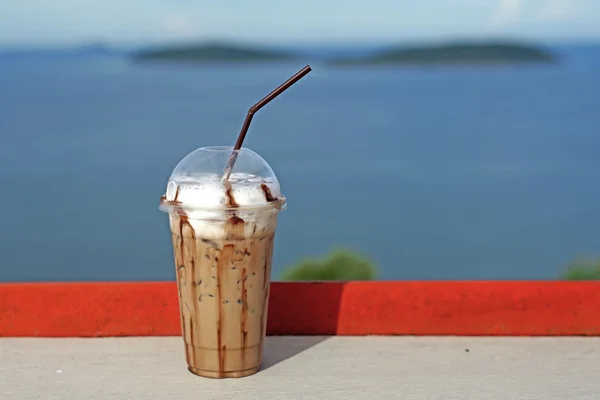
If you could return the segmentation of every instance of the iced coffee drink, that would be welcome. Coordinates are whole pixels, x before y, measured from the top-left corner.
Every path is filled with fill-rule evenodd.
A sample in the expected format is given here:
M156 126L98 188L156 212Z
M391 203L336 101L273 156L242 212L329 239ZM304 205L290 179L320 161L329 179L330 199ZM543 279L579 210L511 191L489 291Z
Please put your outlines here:
M238 151L235 165L228 179L223 179L223 169L232 153L232 147L206 147L192 152L179 163L169 179L166 192L162 198L160 208L169 213L175 259L181 321L187 363L190 371L201 376L217 378L246 376L257 372L261 363L267 316L272 255L278 212L284 210L287 203L281 193L279 183L269 165L257 154L245 147Z

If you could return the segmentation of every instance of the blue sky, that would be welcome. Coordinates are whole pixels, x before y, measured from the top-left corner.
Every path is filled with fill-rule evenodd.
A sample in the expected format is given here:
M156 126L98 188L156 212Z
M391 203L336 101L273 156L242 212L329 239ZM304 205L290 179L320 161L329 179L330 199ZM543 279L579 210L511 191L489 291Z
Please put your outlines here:
M327 42L367 42L380 41L502 36L552 40L600 39L600 0L337 0L305 0L296 4L288 0L18 0L0 0L0 45L69 44L100 40L114 43L133 44L141 42L221 38L274 43Z

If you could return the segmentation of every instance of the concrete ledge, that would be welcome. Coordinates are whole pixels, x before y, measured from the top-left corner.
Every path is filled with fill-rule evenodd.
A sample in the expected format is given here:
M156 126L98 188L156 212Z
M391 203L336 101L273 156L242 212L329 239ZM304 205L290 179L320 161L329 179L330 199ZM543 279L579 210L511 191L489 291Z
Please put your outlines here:
M379 281L375 282L272 283L267 334L274 335L509 335L524 336L600 335L600 282L488 281L398 282ZM176 284L172 282L150 282L146 283L40 283L0 284L0 337L95 337L118 336L180 336L180 327Z
M19 400L86 399L118 400L155 399L224 399L323 399L486 400L512 399L527 400L597 400L600 396L600 338L565 338L341 337L268 337L266 343L263 367L256 375L236 380L216 380L197 377L186 370L182 338L134 338L60 339L0 338L0 386L3 399Z

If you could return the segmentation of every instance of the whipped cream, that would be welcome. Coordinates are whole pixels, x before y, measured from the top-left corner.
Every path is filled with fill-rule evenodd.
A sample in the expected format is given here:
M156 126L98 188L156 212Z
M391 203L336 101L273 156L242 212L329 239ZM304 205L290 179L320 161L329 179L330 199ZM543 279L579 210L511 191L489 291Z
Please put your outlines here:
M207 174L199 176L189 177L182 176L177 178L177 182L169 181L165 195L167 201L180 204L187 209L215 209L229 207L261 206L281 197L280 185L275 178L265 177L244 173L232 173L229 180L231 189L228 194L228 189L225 184L221 182L221 177L216 174Z
M259 206L265 206L282 197L279 182L273 177L261 177L250 173L231 173L228 186L221 182L221 176L209 173L191 176L178 176L168 182L167 189L164 197L167 202L183 210L197 237L216 239L223 238L226 233L224 228L226 219L235 216L244 220L246 235L251 236L272 233L275 228L277 213L275 209L269 210L261 210ZM171 228L174 233L180 231L180 216L176 213L170 214ZM244 207L258 207L251 209L244 209Z

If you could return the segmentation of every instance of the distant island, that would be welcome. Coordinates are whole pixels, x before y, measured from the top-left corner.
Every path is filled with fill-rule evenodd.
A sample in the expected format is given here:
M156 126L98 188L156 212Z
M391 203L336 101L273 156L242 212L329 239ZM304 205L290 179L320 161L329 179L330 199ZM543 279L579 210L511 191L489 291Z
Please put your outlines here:
M334 65L435 65L441 64L484 65L514 64L523 63L550 63L558 61L555 56L538 47L514 43L493 43L457 43L423 46L397 47L383 50L376 54L364 57L338 58L329 60L329 64Z
M351 56L336 56L323 54L315 60L333 66L409 65L491 65L533 63L552 63L558 61L554 55L541 48L516 42L487 41L478 43L468 42L458 42L434 45L396 46L374 52L365 52ZM300 54L291 50L279 49L248 45L216 42L211 43L170 45L143 49L130 54L134 62L163 62L208 63L273 62L292 61L302 58Z
M287 52L247 46L224 44L198 44L196 45L182 45L148 49L139 51L132 54L133 60L137 62L156 61L191 62L205 63L208 62L262 62L285 61L292 60L295 58L292 54Z

